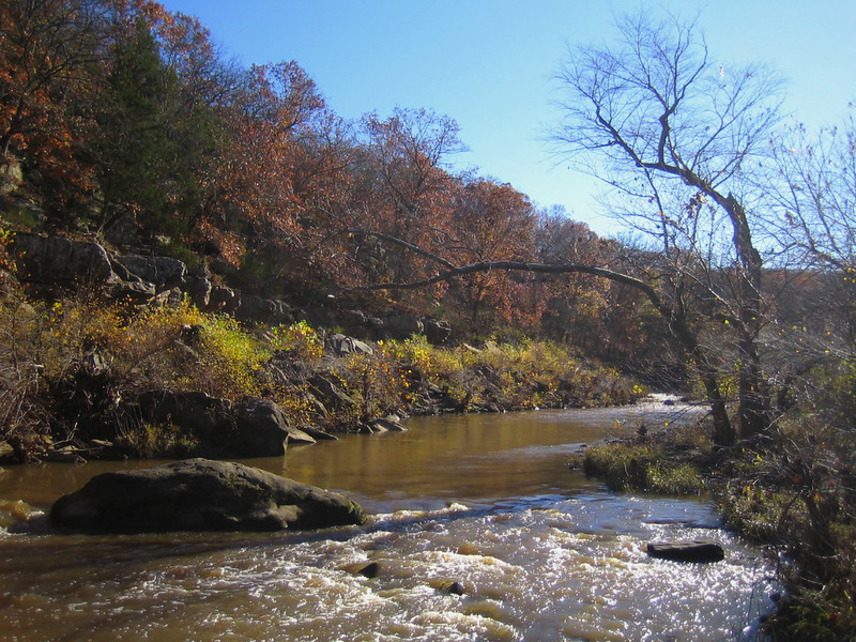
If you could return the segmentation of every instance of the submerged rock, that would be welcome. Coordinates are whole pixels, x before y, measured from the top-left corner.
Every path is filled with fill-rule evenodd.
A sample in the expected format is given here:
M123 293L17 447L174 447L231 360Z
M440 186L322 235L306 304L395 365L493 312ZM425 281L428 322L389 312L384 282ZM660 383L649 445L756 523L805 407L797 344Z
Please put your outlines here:
M434 579L429 582L430 586L439 592L454 595L464 595L466 591L464 586L461 582L448 579Z
M23 522L28 522L37 517L43 515L43 513L22 500L4 500L0 499L0 528L6 528L13 527L17 524Z
M361 575L370 579L377 577L380 571L380 566L378 562L372 561L370 562L357 562L343 566L340 570L356 575Z
M359 505L340 494L297 482L259 469L231 462L191 459L147 469L97 475L78 491L60 498L51 508L50 519L55 526L77 532L100 533L129 533L183 531L273 531L289 529L309 529L363 523L366 514Z
M647 555L656 558L675 561L701 563L710 563L724 560L724 551L721 546L713 542L700 540L663 543L647 543Z

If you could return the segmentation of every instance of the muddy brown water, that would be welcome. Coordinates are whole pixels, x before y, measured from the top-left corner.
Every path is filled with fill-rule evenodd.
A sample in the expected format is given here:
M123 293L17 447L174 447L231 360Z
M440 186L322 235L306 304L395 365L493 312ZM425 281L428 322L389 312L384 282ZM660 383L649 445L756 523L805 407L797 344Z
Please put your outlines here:
M52 640L269 640L274 641L551 640L737 640L744 627L766 608L768 568L760 551L721 529L713 508L705 501L615 494L567 467L568 456L582 443L629 432L642 420L649 425L681 419L674 412L690 410L653 401L629 408L410 419L408 432L358 436L288 450L287 457L244 461L299 480L347 492L373 513L368 525L301 534L180 534L129 536L84 536L52 534L38 519L24 529L0 530L0 639L11 641ZM22 500L45 511L59 495L76 489L98 472L152 465L147 462L9 467L0 474L0 500ZM711 565L691 565L651 559L645 555L645 541L696 538L713 539L726 547L726 561ZM378 577L368 578L345 569L349 564L378 561ZM465 594L450 594L443 588L458 581Z

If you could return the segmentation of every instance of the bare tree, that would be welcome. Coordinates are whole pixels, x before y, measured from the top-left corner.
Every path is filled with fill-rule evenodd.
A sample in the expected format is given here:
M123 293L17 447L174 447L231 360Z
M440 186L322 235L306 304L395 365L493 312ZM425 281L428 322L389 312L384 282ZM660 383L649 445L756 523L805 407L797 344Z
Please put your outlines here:
M719 321L733 338L737 372L740 431L746 436L763 431L768 423L768 395L762 379L758 341L767 310L762 291L763 260L754 240L753 210L760 205L749 178L767 150L767 143L779 119L779 82L768 70L755 66L736 68L712 61L706 45L694 24L671 19L660 22L641 14L619 22L620 39L616 47L583 48L571 51L559 78L567 99L562 104L564 117L555 137L560 153L608 183L614 213L656 244L659 260L644 267L644 282L654 285L668 311L670 327L696 367L712 404L719 442L730 442L732 432L724 406L720 360L723 344L708 345L693 318L700 314Z
M852 114L843 127L828 127L813 135L803 124L793 126L787 135L774 141L773 150L776 172L775 189L768 190L777 208L777 216L768 218L769 231L779 240L789 264L845 272L856 268L856 169L856 122Z
M790 323L781 323L782 351L790 362L790 377L795 380L821 364L833 368L856 362L856 119L851 115L841 127L825 127L814 133L801 124L793 125L786 134L773 140L774 172L765 186L773 205L773 215L766 220L768 234L777 240L777 261L788 278L791 292L783 292L780 310L791 315ZM797 322L799 307L805 309L801 319ZM799 354L794 354L794 345L799 345ZM827 397L822 390L820 398Z

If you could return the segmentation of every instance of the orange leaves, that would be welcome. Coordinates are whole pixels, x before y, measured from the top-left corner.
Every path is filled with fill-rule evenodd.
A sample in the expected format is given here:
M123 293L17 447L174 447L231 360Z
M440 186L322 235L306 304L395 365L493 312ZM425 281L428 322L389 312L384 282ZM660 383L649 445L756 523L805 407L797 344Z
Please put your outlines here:
M296 217L302 205L293 188L294 166L300 155L300 130L324 104L305 72L295 62L284 62L275 65L255 66L247 72L244 85L232 105L221 113L229 136L220 160L212 169L212 174L205 179L211 193L211 207L219 211L222 218L228 213L237 219L233 222L261 225L277 234L294 235L297 231Z
M450 249L456 262L462 264L486 261L529 260L534 254L534 210L527 197L507 184L500 184L482 178L461 184L455 195L455 207L450 226L451 234ZM466 309L469 323L483 323L497 317L505 322L523 317L530 323L533 319L533 308L526 277L502 271L490 271L470 274L452 289L459 302Z

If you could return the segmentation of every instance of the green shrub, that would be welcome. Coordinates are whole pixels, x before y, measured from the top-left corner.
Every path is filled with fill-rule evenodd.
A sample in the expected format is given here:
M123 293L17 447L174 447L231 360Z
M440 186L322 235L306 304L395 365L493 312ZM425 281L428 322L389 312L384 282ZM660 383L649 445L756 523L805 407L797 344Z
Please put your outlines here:
M666 459L666 454L661 450L650 445L614 443L593 446L586 451L583 462L585 474L603 479L609 489L616 491L633 490L674 495L687 495L700 494L704 488L703 480L697 468L688 463L671 464Z
M193 454L198 445L198 440L192 436L187 434L180 428L171 424L161 425L146 424L141 422L131 427L124 427L117 436L116 443L117 447L139 457L151 458L166 457L175 458L186 457Z
M150 310L131 319L126 328L121 345L114 345L112 351L115 356L115 362L127 380L136 386L167 387L184 390L201 390L213 395L231 398L259 394L264 384L264 365L271 354L263 344L244 329L238 321L229 316L206 314L201 312L186 300L176 307L164 306Z
M288 352L294 358L310 364L317 362L324 354L324 343L317 331L310 326L305 320L289 325L280 325L272 328L270 345L273 350Z

